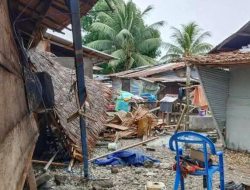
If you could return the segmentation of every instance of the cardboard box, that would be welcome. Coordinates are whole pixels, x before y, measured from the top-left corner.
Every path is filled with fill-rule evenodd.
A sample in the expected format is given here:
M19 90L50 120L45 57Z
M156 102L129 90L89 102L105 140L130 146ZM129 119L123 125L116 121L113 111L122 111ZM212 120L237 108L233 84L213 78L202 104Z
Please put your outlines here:
M204 152L203 152L199 150L191 149L190 153L190 157L197 160L202 161L204 162L205 160L204 156ZM207 156L208 160L211 158L211 154L208 153L207 155L209 156Z

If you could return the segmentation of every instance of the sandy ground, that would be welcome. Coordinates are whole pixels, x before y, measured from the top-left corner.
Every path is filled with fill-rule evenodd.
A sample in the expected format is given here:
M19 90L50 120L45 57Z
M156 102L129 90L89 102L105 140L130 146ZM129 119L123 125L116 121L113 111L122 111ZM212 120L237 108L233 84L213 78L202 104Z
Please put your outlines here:
M134 167L118 167L118 174L111 173L111 166L100 167L91 164L90 169L90 175L92 180L85 181L82 176L82 167L76 166L74 167L72 172L68 173L66 168L51 168L50 172L51 180L38 189L72 190L104 189L95 186L97 179L113 183L113 187L107 188L113 190L144 190L147 181L162 182L166 185L166 189L173 189L175 173L172 169L174 162L175 153L169 150L168 146L161 146L167 142L168 142L169 136L165 136L156 142L150 143L146 146L140 146L133 149L139 151L153 158L160 159L162 164L156 164L151 168L146 168L142 167L138 168ZM226 150L224 158L225 164L225 174L226 182L231 181L238 183L250 183L250 154L238 153ZM198 177L189 175L185 180L185 186L187 190L198 190L203 189L203 182L202 177ZM119 140L119 147L123 147L142 141L139 139L135 139L131 140ZM108 152L107 148L96 148L91 157L95 157ZM213 185L213 189L219 189L219 177L218 173L214 175ZM56 185L55 180L55 175L63 176L60 185ZM147 151L145 147L154 147L156 151ZM36 171L39 172L39 167L36 167Z

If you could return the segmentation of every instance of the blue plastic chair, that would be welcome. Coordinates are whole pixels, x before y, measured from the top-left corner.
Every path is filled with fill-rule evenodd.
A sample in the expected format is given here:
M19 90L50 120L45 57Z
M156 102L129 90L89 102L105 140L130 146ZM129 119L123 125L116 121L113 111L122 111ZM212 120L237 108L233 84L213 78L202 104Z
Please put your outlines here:
M180 162L180 156L183 155L183 149L177 144L180 143L201 144L203 145L204 158L205 166L204 171L197 171L193 173L188 173L191 175L195 175L200 176L202 175L206 177L207 187L208 190L212 190L213 173L218 172L220 173L220 188L221 190L225 190L224 171L223 154L222 150L217 152L213 143L210 139L200 134L193 132L180 132L175 134L170 138L169 142L169 146L171 150L176 152L176 176L175 181L174 190L178 190L180 184L181 186L181 190L185 190L184 179L181 175ZM208 145L209 147L212 155L217 155L219 158L219 165L215 165L211 166L208 165L207 150Z

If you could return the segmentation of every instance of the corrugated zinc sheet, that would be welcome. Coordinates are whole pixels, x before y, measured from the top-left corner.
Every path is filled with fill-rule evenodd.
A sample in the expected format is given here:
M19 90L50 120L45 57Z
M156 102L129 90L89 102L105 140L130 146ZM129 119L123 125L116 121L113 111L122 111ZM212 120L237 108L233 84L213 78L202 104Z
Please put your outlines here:
M229 93L229 72L221 69L216 69L202 66L198 66L197 69L200 77L200 81L203 86L209 106L210 110L211 111L215 121L221 132L224 127L226 123L227 101L228 101Z
M181 63L170 63L152 67L144 70L129 74L127 74L120 77L125 78L130 78L145 77L160 73L164 73L163 72L172 70L181 68L186 66L184 62L179 62Z

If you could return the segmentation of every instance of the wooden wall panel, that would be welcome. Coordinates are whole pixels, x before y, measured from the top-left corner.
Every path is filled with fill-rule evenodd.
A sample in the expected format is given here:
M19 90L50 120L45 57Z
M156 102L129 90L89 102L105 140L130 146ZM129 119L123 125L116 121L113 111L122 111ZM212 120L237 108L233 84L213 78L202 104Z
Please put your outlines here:
M1 0L0 3L0 190L21 190L25 181L37 138L38 132L36 124L32 115L28 113L25 95L25 85L21 77L22 75L22 69L19 61L19 57L16 45L15 44L8 12L7 0Z

